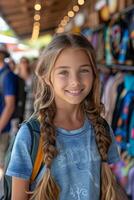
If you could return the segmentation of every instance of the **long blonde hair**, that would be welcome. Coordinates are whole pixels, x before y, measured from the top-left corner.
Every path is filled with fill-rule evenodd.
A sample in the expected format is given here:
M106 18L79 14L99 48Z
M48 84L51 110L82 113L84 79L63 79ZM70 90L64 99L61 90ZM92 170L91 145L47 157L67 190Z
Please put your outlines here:
M92 69L94 78L93 86L90 92L87 97L83 100L82 105L84 111L87 115L91 122L94 128L95 132L96 144L97 142L99 152L103 161L107 161L107 154L109 147L111 143L111 138L107 132L100 114L104 108L101 102L100 97L100 83L98 75L98 71L96 65L95 57L95 53L93 48L89 41L84 37L80 35L74 34L61 34L54 37L52 41L42 53L41 55L36 69L36 73L38 80L35 105L35 114L38 118L40 120L41 136L43 140L44 160L45 165L46 169L45 173L42 179L39 183L33 194L32 199L41 200L58 200L60 191L59 187L56 183L51 175L51 166L53 159L57 156L58 152L56 148L56 133L53 121L55 117L56 111L56 106L55 106L53 90L51 86L46 84L44 77L47 77L51 84L50 74L57 58L63 49L68 48L75 48L82 49L88 54ZM112 200L111 195L114 196L114 191L111 186L113 182L112 173L110 175L106 173L108 165L102 163L102 171L104 178L102 177L101 199L106 200ZM109 193L105 193L104 186L107 192L109 189Z

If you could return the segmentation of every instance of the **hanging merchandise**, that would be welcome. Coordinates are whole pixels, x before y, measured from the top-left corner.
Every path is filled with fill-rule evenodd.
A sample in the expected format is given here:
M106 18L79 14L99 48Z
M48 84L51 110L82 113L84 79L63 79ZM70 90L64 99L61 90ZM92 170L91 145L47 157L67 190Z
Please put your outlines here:
M131 200L134 200L134 163L133 165L130 169L128 173L128 180L127 191L127 195L128 193L131 197Z
M128 58L132 60L132 64L134 64L134 11L131 16L129 30L129 51Z
M121 72L116 73L118 74L113 75L111 74L108 79L106 83L106 85L104 81L104 85L105 85L103 93L102 98L102 102L104 103L105 107L105 118L109 123L110 125L112 122L113 114L116 102L117 95L117 91L118 85L122 83L123 81L124 74Z
M129 37L129 32L127 28L124 30L124 31L121 43L120 48L120 53L118 59L119 64L123 64L125 62L126 58L127 51L128 47Z
M110 6L106 5L104 6L103 6L99 13L100 15L101 20L104 22L106 22L110 20L110 14L109 7Z
M107 100L112 100L112 99L115 94L113 93L117 92L116 98L117 100L115 105L117 109L116 110L116 115L113 115L113 119L117 121L116 127L114 131L116 141L118 145L121 158L121 160L112 166L112 170L116 176L117 179L119 183L125 190L128 196L128 200L134 200L134 180L133 182L134 176L134 74L132 74L132 71L128 71L130 72L125 74L124 72L123 72L121 80L119 81L119 85L116 86L116 90L114 90L115 92L112 92L112 88L115 83L115 79L118 81L118 78L116 79L115 76L110 76L109 81L108 79L104 88L104 92L107 97ZM123 80L124 85L123 87L121 86L122 82ZM109 92L111 93L111 96L109 96ZM107 88L110 92L106 91ZM108 83L109 85L109 90L108 87ZM111 101L110 103L109 105L111 105ZM117 72L116 77L118 74Z
M121 27L120 24L116 23L111 27L110 34L110 44L112 52L114 58L117 59L119 55L120 49L121 35L122 35L121 31Z
M95 32L93 35L92 40L92 44L94 45L96 52L96 56L98 64L99 63L104 63L104 36L102 31L97 31L99 32Z
M132 106L131 104L134 98L134 93L133 91L129 91L126 95L123 100L123 105L122 110L120 114L120 116L117 123L117 129L115 131L116 140L122 150L126 150L127 149L127 145L129 137L127 133L128 133L129 125L129 120L128 122L129 116L129 112L131 111L130 108Z
M111 52L110 37L111 28L110 27L106 27L104 36L105 38L105 58L106 62L105 60L106 64L107 65L111 65L113 61L113 57Z
M108 5L110 14L112 14L116 12L117 10L118 0L108 0Z
M118 118L116 118L117 122L117 126L114 132L116 137L116 140L122 150L127 150L129 143L129 149L130 147L130 137L132 133L132 137L131 137L133 140L133 137L134 123L131 128L130 125L133 116L132 115L134 112L134 76L129 74L127 74L124 76L125 94L124 91L121 95L123 94L123 97L120 97L120 113ZM134 146L133 147L134 149Z
M116 176L118 181L120 184L126 191L128 195L129 198L130 196L129 200L134 200L133 198L131 198L134 192L132 189L133 187L134 189L134 183L131 178L130 175L134 178L134 174L132 172L132 168L134 173L134 159L130 157L127 153L128 152L124 152L122 153L121 154L121 160L115 164L112 168L112 170Z
M97 0L97 1L94 7L97 12L98 10L99 14L100 20L104 22L108 21L110 19L110 15L109 8L107 4L107 0Z
M93 46L95 49L96 51L99 46L99 43L98 38L99 40L98 36L99 38L99 33L98 32L94 32L92 35L92 39L91 42ZM103 39L102 41L102 46L103 44ZM98 55L97 58L98 60ZM101 48L101 47L100 46L100 48ZM99 50L100 50L100 49L99 48Z
M127 146L127 149L128 153L130 156L134 156L134 108L133 106L132 114L130 122L130 127L129 125L130 129L129 138L129 142Z
M114 58L116 63L122 64L125 63L127 54L129 38L129 34L127 21L122 17L118 17L117 19L113 20L111 27L110 34L110 40L111 52Z

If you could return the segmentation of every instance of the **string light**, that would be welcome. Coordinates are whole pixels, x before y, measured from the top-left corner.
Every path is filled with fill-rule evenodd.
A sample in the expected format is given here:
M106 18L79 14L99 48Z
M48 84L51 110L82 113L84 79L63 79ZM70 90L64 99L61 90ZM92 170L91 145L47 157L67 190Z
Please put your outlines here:
M85 1L83 0L78 0L78 4L80 5L84 5Z
M63 19L68 22L69 22L69 17L67 16L66 15Z
M34 16L34 20L37 21L41 20L40 19L40 15L39 14L35 14Z
M31 40L34 41L32 40L37 40L37 39L39 35L39 29L35 28L37 29L33 29L32 37Z
M34 22L32 36L32 40L36 40L38 37L39 36L40 24L39 22Z
M37 3L36 3L34 7L35 10L37 11L41 10L41 4Z
M69 11L68 14L68 16L72 18L73 16L74 18L74 12L73 11Z
M38 22L34 22L34 27L40 27L40 23Z
M73 8L73 9L74 12L78 12L79 10L79 6L77 5L76 4Z
M67 21L63 19L61 22L61 25L64 26L67 24Z
M58 26L58 28L56 30L57 34L58 33L64 32L64 28L70 20L70 18L73 18L76 12L77 12L81 9L80 8L79 6L84 5L85 1L83 0L78 0L78 5L74 5L72 10L68 11L67 15L63 17L63 18Z
M41 18L40 14L41 6L40 2L38 1L37 3L37 0L34 6L35 12L34 18L34 22L33 27L31 40L37 40L38 36L39 38L40 26L40 22L39 22Z

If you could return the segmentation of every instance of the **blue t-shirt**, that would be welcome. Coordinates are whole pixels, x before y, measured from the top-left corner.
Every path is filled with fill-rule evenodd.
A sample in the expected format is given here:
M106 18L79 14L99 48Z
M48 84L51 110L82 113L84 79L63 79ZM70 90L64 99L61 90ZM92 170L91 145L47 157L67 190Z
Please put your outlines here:
M15 74L9 69L9 71L4 78L3 82L3 86L2 93L3 91L2 95L0 92L0 117L3 111L5 106L5 102L4 98L5 96L9 96L11 95L15 96L17 92L17 79ZM6 126L2 131L3 132L9 132L10 128L10 121L12 120L9 120L8 124ZM4 70L7 70L8 66L6 63L4 67L3 65L3 68L0 69L0 76L2 72L3 73Z
M99 200L100 192L100 166L101 162L100 157L95 140L94 131L93 127L88 119L86 119L83 126L79 129L70 131L60 128L57 128L56 133L57 131L57 136L56 145L60 152L57 157L53 161L51 171L53 176L55 180L58 184L61 190L60 195L60 200L88 200L92 198L92 200ZM33 166L30 155L31 143L31 137L28 129L26 125L23 125L19 131L16 139L11 158L6 174L12 176L19 177L25 179L29 179L31 175ZM111 131L112 141L113 141L110 147L108 154L108 163L113 163L119 161L119 156L116 144L114 138L113 134ZM46 168L44 167L31 187L31 191L35 186L36 184L42 176Z

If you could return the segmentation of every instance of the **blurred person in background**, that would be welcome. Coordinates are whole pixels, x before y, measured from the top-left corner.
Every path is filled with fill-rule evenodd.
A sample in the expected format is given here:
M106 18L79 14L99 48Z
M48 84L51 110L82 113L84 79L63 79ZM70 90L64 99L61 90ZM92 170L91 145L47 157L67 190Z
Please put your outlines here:
M26 96L24 112L24 120L28 119L30 117L34 110L33 105L34 100L33 87L33 82L34 78L32 66L31 67L30 62L28 58L24 57L23 56L20 60L19 67L19 75L25 82L25 88Z
M11 70L12 70L16 77L17 81L17 87L16 104L16 108L14 113L13 116L11 123L11 136L12 136L17 133L19 126L19 124L23 122L24 118L25 101L26 99L25 85L25 81L19 76L18 71L18 67L15 61L11 58L10 57L8 63Z
M5 58L9 56L9 55L5 50L1 49L0 50L0 176L2 177L4 165L4 162L7 149L9 144L10 136L9 131L10 133L11 123L11 119L13 114L15 110L15 106L17 87L16 77L9 67L9 65L5 62Z

